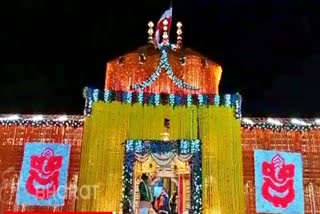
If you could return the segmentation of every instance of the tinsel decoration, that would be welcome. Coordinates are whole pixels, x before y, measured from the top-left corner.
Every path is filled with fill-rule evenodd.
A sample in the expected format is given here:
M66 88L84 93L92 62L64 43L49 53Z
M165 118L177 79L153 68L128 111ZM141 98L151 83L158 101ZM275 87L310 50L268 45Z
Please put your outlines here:
M162 154L170 152L176 153L179 155L185 155L192 154L191 167L191 179L192 183L191 187L192 189L190 197L192 198L192 209L188 211L191 214L200 214L202 211L202 173L201 154L202 156L201 147L201 142L198 140L189 140L165 141L153 141L133 140L129 140L125 142L125 156L123 170L123 189L122 212L128 214L133 213L133 175L135 159L135 154L140 155L149 154L153 153Z

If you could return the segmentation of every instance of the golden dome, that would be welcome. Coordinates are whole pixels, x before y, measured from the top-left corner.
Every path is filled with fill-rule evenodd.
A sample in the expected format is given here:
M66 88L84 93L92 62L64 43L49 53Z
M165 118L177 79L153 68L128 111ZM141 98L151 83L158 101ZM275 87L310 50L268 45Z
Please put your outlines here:
M105 85L105 89L116 91L131 91L133 90L159 94L159 93L178 94L218 94L218 90L222 72L221 66L190 49L178 50L176 51L168 50L168 60L177 81L173 81L169 74L164 67L161 69L161 73L157 75L153 75L156 71L161 59L161 50L156 49L152 46L145 46L118 58L107 63ZM148 86L139 89L135 89L134 85L141 84L150 78L153 74L152 82L149 81ZM189 89L193 87L197 89Z

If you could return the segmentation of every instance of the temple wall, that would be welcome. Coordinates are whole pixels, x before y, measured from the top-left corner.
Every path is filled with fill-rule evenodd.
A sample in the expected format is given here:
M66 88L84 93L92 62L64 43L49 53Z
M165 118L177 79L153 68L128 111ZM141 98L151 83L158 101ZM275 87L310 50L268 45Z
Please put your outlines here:
M255 195L254 160L254 156L253 149L259 149L283 151L298 152L302 154L303 162L303 166L305 205L305 214L311 214L320 213L320 130L315 130L302 132L296 131L281 132L269 130L253 129L254 130L242 129L242 137L243 157L244 161L243 163L244 169L243 173L244 177L244 187L246 202L246 213L250 214L255 213Z
M20 125L0 125L0 214L4 214L5 211L75 211L76 196L72 191L68 191L66 195L65 205L61 207L33 206L22 206L16 204L16 190L21 168L25 143L30 142L66 143L71 145L71 150L69 170L68 181L68 190L76 190L79 172L80 156L82 139L83 127L76 128L61 126L46 125L44 126Z
M278 132L270 130L240 128L240 122L233 119L231 109L215 107L210 110L206 107L200 108L193 107L189 112L184 108L174 109L170 106L157 108L152 107L144 108L138 104L131 109L132 105L127 105L123 108L119 108L120 103L114 104L100 102L94 106L95 111L85 124L86 130L84 137L85 145L82 152L84 157L81 164L84 176L78 180L81 148L83 132L83 127L75 128L62 126L0 125L0 184L1 189L0 214L3 214L5 210L18 211L75 211L76 196L68 192L65 207L50 207L20 206L15 203L16 188L23 156L24 144L28 142L62 142L72 144L68 181L68 188L75 188L77 184L100 184L104 189L99 190L97 196L99 200L84 200L78 202L78 210L92 211L119 209L119 202L121 198L121 183L114 182L116 177L120 182L122 178L121 172L123 161L123 148L120 143L127 139L161 139L160 134L163 130L163 117L171 118L171 139L190 138L196 138L200 137L203 143L203 170L206 175L203 181L204 188L203 193L203 199L204 213L232 213L231 203L226 203L226 199L236 198L241 209L241 188L244 193L246 213L255 213L254 161L253 156L253 149L260 149L284 151L301 152L303 157L304 170L305 214L320 213L320 131L316 130L301 132L297 131L283 132ZM236 187L236 181L242 182L240 171L243 167L243 186ZM230 155L242 152L243 156L243 166L234 166L241 162L241 155ZM227 176L232 184L230 188L223 181L227 178L222 176ZM236 145L242 139L242 151ZM228 167L234 167L232 171L227 171ZM196 134L199 127L199 136Z

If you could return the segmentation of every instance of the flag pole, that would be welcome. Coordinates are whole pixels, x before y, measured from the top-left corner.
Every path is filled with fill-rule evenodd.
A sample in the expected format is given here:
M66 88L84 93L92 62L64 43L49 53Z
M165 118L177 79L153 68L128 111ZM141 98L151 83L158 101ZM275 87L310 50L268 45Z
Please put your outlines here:
M172 12L171 13L171 23L170 28L172 27L173 19L173 9L172 0L170 0L170 8ZM168 30L169 34L168 35L170 39L171 29L168 29L169 31Z
M173 19L173 3L172 2L174 1L170 0L170 7L172 11L172 21Z

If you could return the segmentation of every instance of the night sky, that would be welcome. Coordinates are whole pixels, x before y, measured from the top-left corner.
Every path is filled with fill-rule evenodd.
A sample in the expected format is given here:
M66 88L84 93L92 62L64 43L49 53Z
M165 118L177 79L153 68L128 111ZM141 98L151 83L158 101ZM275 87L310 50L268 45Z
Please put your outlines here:
M86 86L104 89L104 83L106 62L147 43L147 21L157 22L162 12L167 9L170 0L128 1L87 1L83 3L76 1L21 0L19 1L9 1L9 5L0 4L1 23L0 28L0 49L2 53L0 77L0 113L38 113L49 114L54 113L79 114L83 112L84 101L81 90ZM184 44L222 65L223 71L220 93L229 93L240 92L243 97L243 110L245 116L304 117L317 117L320 111L320 74L320 16L318 12L320 8L320 0L300 2L293 0L254 0L213 0L173 1L173 22L182 21L184 34ZM174 25L173 32L177 31ZM173 34L174 41L177 35Z

